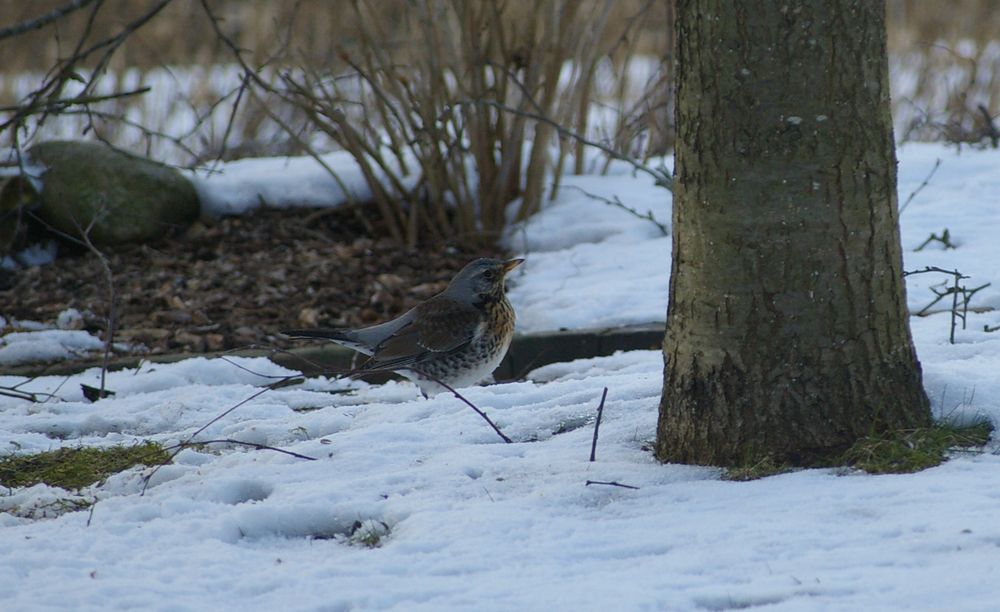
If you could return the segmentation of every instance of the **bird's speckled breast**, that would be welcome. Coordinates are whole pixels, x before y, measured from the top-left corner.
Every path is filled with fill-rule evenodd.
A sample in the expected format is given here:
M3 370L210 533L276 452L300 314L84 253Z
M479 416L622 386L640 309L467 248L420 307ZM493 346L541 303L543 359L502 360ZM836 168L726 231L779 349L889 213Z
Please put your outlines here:
M501 300L486 304L486 320L478 326L471 341L462 351L445 356L438 356L432 361L425 362L421 367L422 371L431 377L436 378L455 388L473 385L485 379L493 373L505 356L513 336L515 317L513 308L505 297ZM421 384L421 388L438 386L431 381L426 384Z

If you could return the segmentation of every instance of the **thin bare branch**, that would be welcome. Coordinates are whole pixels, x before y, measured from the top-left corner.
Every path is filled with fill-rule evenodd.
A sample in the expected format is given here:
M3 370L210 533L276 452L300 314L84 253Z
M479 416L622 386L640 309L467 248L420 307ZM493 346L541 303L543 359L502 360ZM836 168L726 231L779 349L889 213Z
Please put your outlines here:
M98 392L98 398L107 397L106 381L107 371L116 331L118 314L118 300L115 288L114 277L108 260L102 251L95 246L90 236L90 232L100 216L100 212L96 212L86 227L81 227L79 223L74 220L80 235L80 240L84 245L98 260L102 269L106 286L107 314L103 356L100 377L100 386Z
M0 40L19 35L29 31L40 29L68 15L77 10L83 8L96 0L72 0L66 4L36 18L23 21L4 28L0 29Z
M639 490L640 487L620 483L616 481L598 481L588 480L585 482L585 486L598 485L611 486L628 489L635 490Z
M457 398L468 406L487 422L491 427L505 443L511 443L514 441L503 433L499 428L487 415L487 414L449 385L434 377L429 376L421 371L420 374L433 381L445 388Z
M525 117L550 126L563 137L577 140L589 146L596 148L612 158L629 164L637 171L642 172L652 177L657 185L672 191L672 178L666 171L650 167L614 150L613 148L585 137L566 128L548 116L511 107L493 100L480 99L461 101L457 104L466 105L484 105L493 107L505 112Z
M899 214L902 214L909 205L914 199L918 193L928 186L930 180L940 166L942 162L941 158L937 158L935 164L919 186L910 193L907 199L899 208Z
M226 443L230 444L247 446L259 450L268 450L288 455L296 458L313 461L317 460L317 458L304 455L283 449L267 445L251 442L249 442L226 438L226 439L203 440L195 442L185 442L170 446L165 448L165 450L178 449L182 450L185 448L196 447L201 445Z
M645 213L640 213L635 209L624 204L617 195L610 199L587 191L575 185L568 186L580 192L588 198L600 201L623 210L636 218L647 221L655 225L663 236L669 236L670 232L668 226L656 219L651 210L649 210Z
M603 414L603 411L608 391L608 387L604 387L603 390L595 421L593 437L589 461L594 463L596 460L596 449L598 440L599 430Z
M44 397L49 399L58 397L50 393L22 391L14 387L0 386L0 395L37 403L40 401L39 398Z

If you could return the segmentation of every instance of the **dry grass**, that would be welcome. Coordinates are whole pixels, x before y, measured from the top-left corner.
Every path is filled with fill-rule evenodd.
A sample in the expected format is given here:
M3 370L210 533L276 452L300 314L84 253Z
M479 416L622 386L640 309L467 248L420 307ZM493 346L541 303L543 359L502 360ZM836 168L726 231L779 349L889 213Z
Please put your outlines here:
M257 63L272 55L275 46L285 39L293 39L296 56L307 58L311 64L336 69L340 48L352 48L360 43L359 17L352 8L353 0L295 0L208 0L208 7L222 17L225 31L241 48L247 50L249 63ZM115 71L129 66L145 69L164 65L211 64L229 62L229 53L217 40L200 0L173 0L158 18L149 23L116 57L111 67ZM4 58L2 70L5 74L45 70L77 40L90 16L91 5L60 20L58 28L31 32L0 42L0 53ZM641 8L650 5L644 19L632 28L637 34L633 43L646 53L659 48L663 34L668 28L666 0L617 0L610 2L609 23L618 28ZM405 17L407 0L379 0L376 4L380 26L394 41L392 51L404 51L418 36ZM131 0L103 0L92 27L95 36L112 31L142 14L150 3ZM0 0L0 27L34 18L66 4L68 0ZM519 12L526 17L534 11L533 3L507 2L504 11L512 13ZM581 13L588 13L593 5L604 4L601 0L574 1ZM597 42L602 48L613 42L614 35L609 31ZM442 7L452 2L435 2Z
M942 140L955 143L975 143L997 147L995 119L1000 113L1000 12L993 0L961 0L949 1L889 0L889 39L891 70L893 74L894 115L897 137L901 140Z
M266 56L276 40L292 31L298 48L315 58L332 57L334 46L351 24L342 22L337 15L344 3L319 0L300 0L293 2L270 0L210 1L208 5L225 17L225 30L242 48L250 51L250 61L259 61ZM173 0L156 19L152 20L118 52L109 67L114 72L128 67L147 69L167 65L209 65L227 61L227 52L217 41L200 0ZM104 0L70 14L55 25L0 42L0 52L5 58L4 73L15 73L45 70L70 51L83 32L92 16L91 41L115 31L147 11L151 3L129 0ZM0 0L0 11L5 25L37 17L65 4L67 0Z
M242 49L249 50L251 63L266 58L277 40L292 37L296 51L319 65L325 62L335 70L339 48L357 45L357 23L348 3L325 0L209 0L208 5L225 19L225 30ZM1000 39L1000 13L994 0L887 0L889 19L889 45L891 54L905 53L936 42L953 45L963 38L981 44ZM208 65L228 61L228 53L216 40L210 23L205 19L200 0L174 0L163 13L119 53L110 67L116 71L128 66L144 69L165 65ZM3 75L47 69L82 32L90 12L85 8L61 21L57 31L51 28L0 41L0 53L4 58ZM632 28L638 34L629 41L640 53L658 56L667 48L672 1L653 0L646 16ZM94 33L107 32L137 16L146 9L148 4L131 0L104 0L93 25ZM0 0L0 21L4 26L31 19L65 4L67 0ZM398 17L406 0L380 0L383 27L401 40L408 34ZM609 31L622 29L622 22L648 2L641 0L625 0L612 3ZM532 3L511 3L526 11Z
M1000 32L1000 15L995 0L887 0L889 45L891 54L903 51L914 46L937 40L954 42L963 39L967 39L982 43L995 40Z

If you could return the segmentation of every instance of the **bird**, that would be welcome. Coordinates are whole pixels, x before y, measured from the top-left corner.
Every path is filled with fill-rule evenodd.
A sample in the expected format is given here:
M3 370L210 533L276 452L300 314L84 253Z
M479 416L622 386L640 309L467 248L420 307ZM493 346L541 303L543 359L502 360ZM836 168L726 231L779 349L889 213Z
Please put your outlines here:
M368 360L358 368L358 372L393 371L415 382L426 398L447 390L475 385L490 376L505 356L513 336L516 314L506 296L505 276L525 260L519 258L507 260L480 258L470 262L456 274L445 289L396 318L380 324L356 329L335 329L327 328L282 330L284 335L294 338L317 338L329 340L368 356Z

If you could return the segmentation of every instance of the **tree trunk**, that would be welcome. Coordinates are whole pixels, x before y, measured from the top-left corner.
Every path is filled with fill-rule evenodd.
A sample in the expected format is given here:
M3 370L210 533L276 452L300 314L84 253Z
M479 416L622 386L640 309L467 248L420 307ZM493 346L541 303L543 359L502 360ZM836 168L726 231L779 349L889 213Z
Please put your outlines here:
M676 19L677 61L677 133L673 215L673 253L667 331L664 342L665 372L656 447L661 460L716 465L750 465L765 458L797 465L818 465L836 456L862 435L929 424L930 412L909 330L898 225L895 152L890 119L884 3L871 0L771 1L678 0Z

